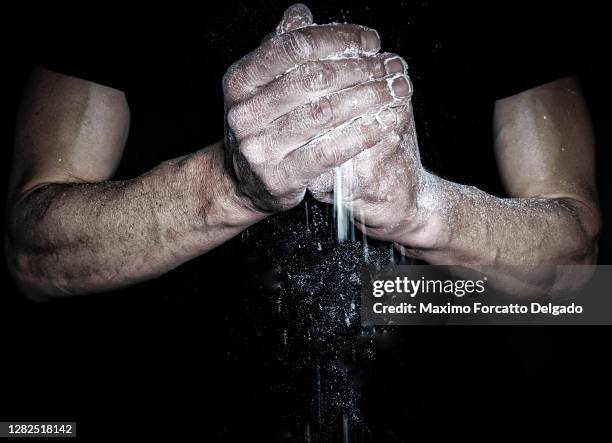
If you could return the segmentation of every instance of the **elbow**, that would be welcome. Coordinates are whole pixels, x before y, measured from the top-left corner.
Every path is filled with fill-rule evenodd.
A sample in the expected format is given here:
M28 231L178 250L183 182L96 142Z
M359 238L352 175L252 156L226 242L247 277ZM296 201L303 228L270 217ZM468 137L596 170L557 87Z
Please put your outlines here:
M18 288L25 297L33 301L45 301L65 293L61 289L60 282L54 281L53 274L45 268L44 261L40 260L40 256L31 245L28 239L35 231L29 223L25 223L18 211L14 208L9 210L5 225L5 246L4 250L7 267Z
M577 221L577 229L573 241L568 241L569 248L567 264L582 265L593 265L597 264L599 239L602 226L601 215L597 203L586 203L573 200L571 203L572 207L572 212L575 216Z
M583 243L583 247L585 252L583 255L582 264L592 265L596 265L598 260L600 226L591 232L590 232L585 235L585 239Z
M30 259L23 249L16 246L9 238L8 232L5 236L5 258L8 269L16 285L22 294L27 298L33 301L40 301L44 300L44 290L42 282L38 282L35 276L31 271Z
M18 245L11 239L8 233L5 236L5 258L8 269L16 285L22 294L29 300L38 302L50 300L58 291L53 290L53 286L50 282L43 278L44 272L36 271L35 259L32 254L28 253L25 248Z
M593 277L595 270L593 265L597 265L598 253L598 244L601 227L601 218L599 209L597 205L582 202L571 199L563 199L563 204L570 209L576 220L574 233L562 240L563 247L562 252L557 261L556 265L571 265L560 267L555 274L554 282L549 294L555 297L561 296L565 298L569 294L574 294L586 285Z

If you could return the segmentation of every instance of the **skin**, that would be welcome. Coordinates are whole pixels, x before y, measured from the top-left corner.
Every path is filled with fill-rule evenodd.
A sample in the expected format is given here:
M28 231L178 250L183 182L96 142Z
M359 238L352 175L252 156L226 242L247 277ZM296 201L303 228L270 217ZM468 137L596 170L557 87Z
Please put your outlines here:
M42 69L35 70L24 98L17 125L6 238L7 263L25 293L35 298L105 291L155 277L215 247L274 212L291 208L300 203L307 189L322 201L330 201L334 168L349 161L356 180L346 181L347 201L358 227L371 236L394 242L402 253L436 263L462 263L475 267L481 264L594 263L599 222L593 174L594 143L587 110L574 79L564 79L497 102L495 109L495 150L510 199L499 199L473 188L444 181L421 168L409 98L412 91L402 60L390 54L377 54L380 44L377 34L363 27L351 25L310 26L313 17L304 5L295 5L286 12L278 28L259 47L232 66L223 79L226 108L225 140L164 164L129 181L112 181L129 129L129 109L123 92ZM553 275L530 275L537 284L557 284ZM350 53L351 59L336 59Z
M381 44L376 33L360 26L346 25L300 28L303 24L290 9L279 28L291 32L271 36L260 47L232 66L224 79L229 133L234 142L225 144L220 142L183 157L168 161L139 177L125 181L113 181L112 176L121 158L129 128L129 108L123 92L40 68L34 72L22 102L16 129L14 162L10 181L6 239L6 255L11 271L25 293L34 299L104 291L133 284L159 275L217 246L271 213L269 209L287 208L298 203L304 192L306 179L327 170L370 146L381 129L369 119L358 124L339 150L337 159L331 161L322 143L311 155L296 150L303 141L315 139L341 121L373 112L389 104L389 95L382 92L380 82L358 87L372 98L357 111L346 104L355 97L341 89L362 83L364 71L386 75L383 59L373 57ZM292 65L307 64L314 73L316 60L337 56L348 51L363 58L354 61L355 74L345 74L346 61L326 62L325 72L343 72L314 86L302 80L311 97L321 97L321 107L297 107L290 89L298 87L290 81L274 81ZM278 99L275 104L283 114L261 114L270 119L281 119L285 124L263 128L246 120L239 111L250 106L247 102L258 91L263 96L287 97L288 103ZM238 180L231 163L240 164L240 158L257 159L268 154L274 167L265 167L258 161L247 163ZM308 172L296 182L283 177L302 168ZM284 154L272 157L272 150Z
M596 263L600 218L595 182L594 139L588 110L576 79L569 77L552 82L496 102L494 114L494 148L503 182L510 198L492 196L476 188L446 181L425 170L421 165L415 140L411 135L414 123L396 144L382 143L368 152L368 168L363 163L356 166L360 180L355 180L347 204L357 216L356 225L373 237L394 242L403 254L424 260L431 264L458 265L479 271L485 268L492 284L512 295L528 297L552 296L582 285L591 275L591 268L574 268L571 272L559 273L554 265L587 265ZM395 166L391 173L379 174L372 172L391 164Z
M297 28L267 40L256 50L230 67L224 79L227 122L225 139L230 170L234 172L240 188L258 210L268 213L290 209L301 202L310 181L340 165L361 152L376 145L395 124L398 107L409 99L410 86L402 65L387 63L394 55L376 55L381 43L375 31L355 25L306 26L313 20L311 15L296 11L295 15L308 17ZM346 56L347 52L359 58L336 60L320 60ZM260 61L265 58L272 63L273 69Z
M108 290L157 276L227 240L261 217L248 209L224 170L222 144L213 145L188 156L171 160L135 179L126 181L110 181L121 156L129 125L129 110L123 93L109 88L40 69L34 72L18 119L15 154L11 180L6 249L9 265L25 293L34 298L50 295L78 294Z

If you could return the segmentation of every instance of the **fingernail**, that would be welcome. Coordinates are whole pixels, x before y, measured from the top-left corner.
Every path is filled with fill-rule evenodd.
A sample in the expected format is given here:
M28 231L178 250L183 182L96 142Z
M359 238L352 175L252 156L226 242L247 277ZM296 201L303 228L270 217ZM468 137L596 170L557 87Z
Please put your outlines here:
M396 121L396 117L395 112L389 109L382 109L376 116L376 117L378 121L383 127L384 128L395 126Z
M387 75L399 73L406 74L407 68L406 64L401 57L395 56L384 61L385 68Z
M361 36L361 41L363 50L367 52L377 52L380 48L380 39L377 32L373 30L369 30L365 31L361 31L360 38Z
M401 97L399 98L407 97L411 95L411 86L406 76L402 75L395 78L391 81L391 85L392 92L395 97Z

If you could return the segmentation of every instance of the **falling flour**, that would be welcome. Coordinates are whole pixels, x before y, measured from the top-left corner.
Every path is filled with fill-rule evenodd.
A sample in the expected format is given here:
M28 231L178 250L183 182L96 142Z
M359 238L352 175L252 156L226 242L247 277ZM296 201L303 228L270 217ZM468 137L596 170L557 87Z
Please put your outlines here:
M300 406L286 412L295 441L317 442L336 441L349 442L365 425L361 405L361 385L354 375L373 361L375 353L374 340L386 330L362 325L360 317L361 301L360 292L362 267L366 265L379 267L407 259L396 255L392 245L367 238L367 229L356 230L352 221L353 215L346 205L355 173L353 162L349 161L334 169L330 184L334 192L333 207L319 202L307 195L305 202L293 210L278 214L250 228L242 238L258 256L257 263L268 263L272 276L265 289L271 318L266 321L257 334L273 336L267 342L275 344L273 350L274 358L267 362L267 369L276 375L276 390L288 393ZM384 127L379 111L349 120L332 131L341 131L363 118L375 119ZM402 139L403 150L416 148L416 136L411 134ZM355 58L358 54L356 47L350 47L340 56L331 59ZM324 143L332 135L331 130L309 142ZM402 73L386 79L390 83ZM392 106L399 103L397 97Z
M350 182L352 179L352 174L353 166L351 160L334 169L334 213L335 219L337 240L340 242L347 240L349 231L350 218L351 216L350 212L344 204L345 197L344 182Z

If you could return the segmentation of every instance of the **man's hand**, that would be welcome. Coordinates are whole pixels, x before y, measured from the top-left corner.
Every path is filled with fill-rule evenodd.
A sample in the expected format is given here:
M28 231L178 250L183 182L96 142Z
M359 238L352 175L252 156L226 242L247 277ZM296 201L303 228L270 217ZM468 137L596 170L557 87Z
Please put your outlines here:
M406 103L411 89L403 73L404 65L396 56L376 54L381 44L376 32L362 26L346 25L302 26L312 21L295 18L304 16L304 5L289 8L278 30L288 31L272 37L229 69L224 79L224 89L226 104L226 155L241 190L260 211L269 212L290 209L302 200L309 182L347 161L363 151L378 145L402 119L397 107ZM297 23L298 29L293 29L286 23Z
M374 148L361 153L338 168L322 175L309 185L309 189L318 200L330 203L334 201L348 209L357 227L370 236L382 240L393 241L399 232L404 233L415 228L423 221L419 215L419 200L423 186L424 171L420 161L411 106L409 104L395 109L395 120L389 124L385 135ZM338 200L339 196L334 194L338 187L342 188L342 201Z

